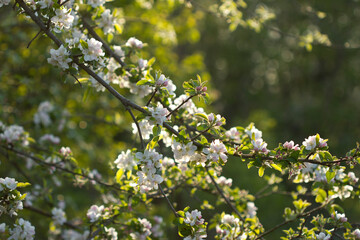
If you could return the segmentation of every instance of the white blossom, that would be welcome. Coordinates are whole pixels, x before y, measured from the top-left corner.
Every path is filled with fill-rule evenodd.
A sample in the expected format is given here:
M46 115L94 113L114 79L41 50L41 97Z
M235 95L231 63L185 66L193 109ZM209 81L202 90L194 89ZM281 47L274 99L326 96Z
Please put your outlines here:
M103 29L104 33L107 34L114 32L114 25L115 23L114 18L109 9L106 9L101 15L101 17L99 21L99 27Z
M49 102L47 101L45 101L41 103L40 104L37 111L34 115L34 123L38 125L39 124L41 124L45 126L49 126L51 123L52 122L49 114L54 109L53 105Z
M60 33L62 29L66 29L66 30L70 29L72 25L74 20L74 16L69 13L72 11L64 7L60 7L62 8L56 9L55 14L56 14L55 16L51 18L51 22L54 23L55 26L54 31L58 33Z
M117 56L119 56L122 60L125 56L125 52L122 50L121 46L113 46L114 51Z
M10 2L10 0L0 0L0 7L5 6L3 5L8 5Z
M60 151L59 149L60 154L64 157L67 157L71 155L72 153L71 149L68 147L61 147Z
M6 224L5 223L1 223L3 224L0 224L0 233L1 233L5 232L6 228Z
M50 53L51 57L47 59L48 63L49 63L60 68L64 70L69 68L69 64L72 60L70 57L69 59L70 53L62 44L57 50L53 49L50 50Z
M207 155L207 159L213 161L213 162L217 162L219 159L219 158L226 162L228 157L227 158L226 152L227 154L227 150L224 144L218 139L216 139L211 143L209 148L206 148L202 151Z
M354 229L353 235L354 235L356 239L360 239L360 229L356 229L355 231Z
M222 116L219 114L216 115L212 113L211 113L207 116L209 121L209 122L215 125L215 126L219 126L223 125Z
M116 228L111 227L109 228L105 227L105 231L110 238L110 240L117 240L118 238L118 234L116 230L114 229Z
M186 144L180 143L175 140L173 140L173 142L171 146L172 150L173 151L175 160L181 162L185 162L185 163L189 162L191 157L194 155L197 148L192 142L190 142Z
M102 49L102 43L93 38L89 39L88 38L86 42L88 46L86 48L81 45L80 46L81 49L83 54L84 54L84 60L87 61L100 60L100 57L104 56L105 54Z
M88 239L89 233L89 231L86 231L82 234L77 232L73 230L64 230L63 235L62 233L62 238L65 240L84 240Z
M104 207L103 205L99 206L95 205L93 205L88 209L87 214L88 219L89 217L90 222L94 222L98 220L101 216L103 211L104 211Z
M257 210L258 209L253 202L248 202L247 205L247 211L251 219L252 218L255 216L256 216Z
M53 208L51 212L52 214L52 219L54 220L55 224L62 225L66 222L66 216L64 211L60 208Z
M312 135L314 136L309 136L308 138L304 140L302 144L304 145L306 150L313 150L317 147L326 147L327 145L327 140L325 140L319 137L319 139L318 146L316 139L318 135Z
M263 138L262 137L262 132L255 127L254 125L249 125L252 127L248 127L245 131L245 132L250 138L251 139L255 139L255 140Z
M95 8L99 6L103 6L105 4L106 0L87 0L87 4L91 5L94 9Z
M226 137L233 141L239 141L240 139L240 134L236 128L237 127L234 127L225 132Z
M124 151L119 154L117 158L114 162L116 165L118 169L131 170L132 170L135 165L136 167L136 162L132 153L130 150L127 150L125 153Z
M338 221L342 222L342 223L347 221L347 219L345 215L345 213L341 213L343 214L337 212L336 210L335 213L331 215L332 217L333 218Z
M267 143L261 138L257 138L259 139L252 139L251 142L254 147L254 150L257 151L263 152L267 154L270 151L267 148Z
M9 230L11 236L7 239L10 240L18 240L22 239L26 240L30 240L34 239L35 231L35 227L31 225L31 223L21 218L20 217L17 224L14 224L14 228Z
M145 140L149 139L151 134L152 134L153 125L151 124L150 123L147 119L144 119L140 121L139 120L138 125L139 125L142 136ZM132 123L133 132L132 130L132 132L134 135L138 134L138 129L135 123Z
M52 143L55 144L59 144L60 142L60 138L51 134L46 134L42 136L39 140L39 142L41 142L42 143L47 141Z
M5 188L6 186L6 188L11 191L16 189L17 185L18 182L13 178L5 177L5 180L4 178L0 178L0 191L2 191L4 186ZM3 184L3 187L2 186Z
M202 219L202 217L201 212L196 209L191 212L186 212L184 221L185 223L191 225L189 226L200 225L204 223L204 219Z
M354 172L349 172L347 176L349 177L350 181L353 181L351 182L357 183L359 179L360 178L357 178Z
M291 140L290 142L286 141L283 145L283 147L289 150L293 150L297 151L300 150L299 145L297 144L295 145L294 141Z
M40 5L40 9L50 8L53 4L54 3L53 0L41 0L36 3Z
M148 108L152 116L155 120L156 124L158 124L162 126L163 124L167 119L167 114L169 113L167 109L163 107L161 103L158 102L156 107L150 107Z
M126 43L126 46L134 48L141 49L143 46L143 42L139 40L134 37L131 37L131 39L130 37Z
M316 234L316 239L319 240L329 240L331 237L332 236L323 232L322 232L318 234Z

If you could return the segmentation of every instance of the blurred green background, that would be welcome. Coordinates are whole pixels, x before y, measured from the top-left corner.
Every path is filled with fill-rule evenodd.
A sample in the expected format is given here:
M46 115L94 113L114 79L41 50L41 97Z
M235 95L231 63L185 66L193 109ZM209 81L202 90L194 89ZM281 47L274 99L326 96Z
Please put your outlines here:
M149 44L143 52L143 58L156 57L155 67L171 78L178 86L177 93L181 93L181 83L199 74L204 79L209 81L209 92L213 101L206 111L219 113L227 119L227 128L234 126L246 126L252 121L263 133L263 137L270 149L288 140L301 144L305 137L318 133L329 140L328 144L333 155L342 156L359 141L360 125L360 27L360 1L330 1L326 0L312 1L281 0L277 1L248 1L246 8L238 1L237 11L227 15L211 5L233 1L193 1L192 6L174 1L111 1L107 6L122 8L125 20L124 33L115 37L111 44L122 44L132 35ZM47 63L49 49L54 46L48 39L41 37L35 40L30 47L25 47L38 30L37 26L21 17L17 17L11 6L0 8L0 118L5 124L21 124L35 138L51 132L62 138L62 145L71 147L81 165L97 168L103 175L112 174L108 166L124 148L136 145L131 126L125 124L131 120L124 112L117 101L109 95L92 93L85 102L82 97L87 89L73 84L74 80L66 76ZM225 168L224 176L233 178L235 185L254 194L264 185L264 180L258 177L256 169L247 170L245 163L232 159ZM266 229L282 221L283 207L290 205L291 197L278 195L256 200L259 217ZM56 106L53 118L54 123L50 128L36 127L31 119L42 101L49 101ZM255 31L248 20L256 17L255 10L259 7L265 7L275 14L275 18L265 22ZM318 31L327 35L332 45L314 41L311 45L311 49L304 47L304 35ZM357 221L360 214L359 200L348 200L346 212L350 220ZM62 118L66 119L66 127L60 131L57 127ZM242 21L236 29L231 24L238 19ZM292 190L285 182L281 187L286 190ZM181 203L182 194L178 192L176 199ZM271 239L278 239L279 230ZM153 4L150 10L145 3ZM123 94L127 94L126 90L120 90Z

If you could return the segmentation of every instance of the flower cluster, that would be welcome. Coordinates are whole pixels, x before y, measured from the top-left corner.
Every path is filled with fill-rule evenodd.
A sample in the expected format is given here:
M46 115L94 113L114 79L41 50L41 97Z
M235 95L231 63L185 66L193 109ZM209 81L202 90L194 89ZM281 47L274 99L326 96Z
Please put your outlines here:
M53 49L50 50L50 58L47 59L48 63L49 63L60 68L64 70L69 69L69 63L73 61L72 60L69 56L70 56L70 52L63 46L65 45L61 45L57 50Z
M81 44L80 47L84 56L84 60L87 61L98 61L102 59L99 59L105 55L105 54L102 49L102 43L93 38L86 40L86 47L82 46L85 44Z
M51 123L50 112L54 110L54 107L50 102L46 101L41 103L40 104L37 111L34 116L34 123L38 125L41 124L45 126L49 126Z
M62 225L66 222L66 215L64 211L60 208L53 208L51 212L52 216L53 221L54 219L55 224Z
M18 219L16 224L14 224L14 228L13 228L9 230L10 234L10 237L7 239L10 240L14 240L23 239L30 240L34 239L35 231L35 227L31 225L31 223L21 218L19 219Z
M56 14L55 16L51 18L51 22L55 25L54 31L58 33L60 33L62 30L63 29L69 30L70 29L72 25L74 20L74 16L72 15L71 14L71 10L66 8L67 7L61 7L60 9L56 9L55 14Z
M104 210L104 206L103 205L99 206L95 205L93 205L88 209L87 214L87 216L91 223L96 222L102 215Z
M313 150L317 147L322 148L327 146L327 139L323 140L325 139L320 138L319 134L311 136L310 136L306 139L302 143L306 150Z
M207 159L211 161L212 162L218 162L220 158L222 162L225 163L227 162L227 150L224 144L218 139L216 139L211 143L209 148L206 148L202 151L207 155Z
M178 142L174 139L172 144L171 147L174 154L174 159L180 163L188 163L190 160L194 155L197 149L197 148L192 142L188 142L187 144L180 143Z
M136 167L136 162L132 153L130 150L127 150L125 153L124 151L119 154L117 158L114 162L116 165L118 169L130 170L130 171L132 170L135 165Z
M152 118L156 119L155 120L155 124L161 125L162 127L163 123L167 120L167 114L169 113L167 109L163 107L161 103L158 102L156 107L149 107L149 110L151 114Z
M239 218L234 217L233 215L227 214L222 214L221 223L221 224L216 225L216 232L217 234L216 239L237 239L242 240L247 238L247 237L246 233L242 233L241 231L240 222Z
M137 152L135 155L138 160L139 158L139 162L141 170L137 172L138 177L138 183L140 187L140 192L143 193L147 192L153 189L158 189L158 184L159 184L164 181L163 180L162 176L157 172L161 172L162 169L161 160L163 156L155 151L156 150L146 150L142 153L143 152Z
M258 152L262 152L266 154L270 151L267 148L267 144L262 138L262 132L256 128L252 123L245 131L245 132L250 138L255 151Z
M0 191L1 195L0 202L0 216L4 213L9 215L12 216L17 216L17 211L23 209L23 202L22 202L25 198L26 194L22 194L17 190L18 184L22 184L24 183L19 183L13 178L5 177L7 178L0 178Z
M15 144L16 142L20 142L23 146L27 146L28 144L28 139L27 141L28 135L21 126L15 125L5 126L0 120L0 140L2 140L9 144Z

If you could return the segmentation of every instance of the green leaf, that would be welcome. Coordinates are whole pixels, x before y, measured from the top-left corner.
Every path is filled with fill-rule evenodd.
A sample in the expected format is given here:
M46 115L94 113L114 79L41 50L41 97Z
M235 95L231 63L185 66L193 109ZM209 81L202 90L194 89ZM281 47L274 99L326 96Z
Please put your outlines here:
M160 135L161 131L161 127L157 125L155 125L152 130L154 137Z
M18 183L17 184L17 188L20 188L30 186L31 184L27 182L20 182Z
M82 47L86 49L88 48L88 43L81 39L79 40Z
M264 175L265 167L263 166L261 166L258 171L259 176L262 177Z
M113 40L114 36L112 33L109 33L107 36L107 40L109 43Z
M204 119L208 121L208 118L206 114L200 113L195 113L195 116L197 116Z
M135 84L138 86L145 85L150 83L149 80L145 79L143 79L139 81Z
M116 182L119 183L120 183L120 181L124 173L124 168L123 170L122 168L118 170L116 174Z
M282 172L282 170L280 166L274 163L270 165L276 170L280 172Z
M325 201L327 197L327 195L325 191L323 189L319 188L317 190L317 194L315 200L317 203L321 203Z
M328 183L330 183L330 181L334 178L336 174L333 170L330 170L326 172L326 178Z

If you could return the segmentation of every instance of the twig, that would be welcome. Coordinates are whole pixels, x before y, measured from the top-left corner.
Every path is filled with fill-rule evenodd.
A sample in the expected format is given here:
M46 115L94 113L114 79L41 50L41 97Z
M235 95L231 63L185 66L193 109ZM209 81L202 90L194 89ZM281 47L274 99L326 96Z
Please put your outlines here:
M164 192L160 184L158 184L159 189L163 195L172 211L176 217L180 217L179 216L175 209L173 205L170 201L169 199Z
M177 107L169 113L166 117L167 118L170 116L180 108L187 102L192 98L197 95L192 95L190 96L186 99Z
M27 46L27 48L29 48L32 42L39 36L42 31L42 29L40 29L38 33L31 39Z
M127 110L130 114L137 128L139 135L141 143L142 149L143 151L145 148L145 143L143 139L141 129L139 125L137 120L132 111L129 107L126 108Z
M148 106L153 98L157 92L158 89L156 87L153 93L147 103L146 106ZM167 117L168 117L168 116L167 115Z

